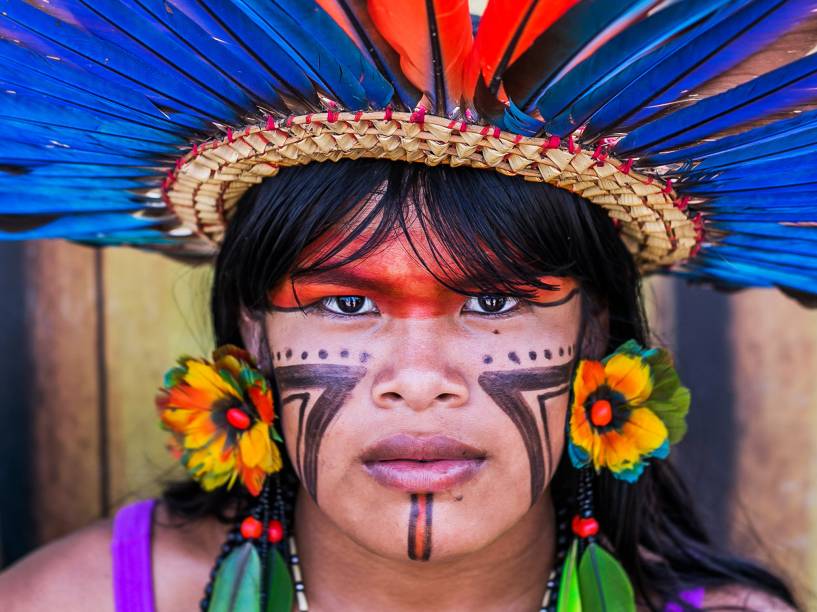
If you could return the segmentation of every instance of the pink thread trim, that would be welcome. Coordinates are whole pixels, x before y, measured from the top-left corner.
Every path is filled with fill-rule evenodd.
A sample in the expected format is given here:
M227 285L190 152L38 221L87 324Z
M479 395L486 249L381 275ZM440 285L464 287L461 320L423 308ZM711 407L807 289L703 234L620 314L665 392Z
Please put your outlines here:
M665 194L669 194L672 190L673 179L667 179L665 187L660 191Z
M456 121L455 120L451 120L448 125L447 128L450 129L454 129L456 125Z
M634 158L629 158L623 163L619 166L618 170L625 174L629 174L632 168L634 162Z
M357 111L354 116L354 120L358 122L361 120L363 112L361 111Z
M307 116L306 114L305 123L307 124L311 124L312 122L312 114L308 114Z
M389 121L393 118L392 117L393 110L391 106L387 106L384 112L384 120Z
M295 116L291 115L287 118L286 125L287 127L291 127L294 121L294 117Z
M487 136L489 128L490 127L486 125L480 130L480 134L483 136Z
M228 126L227 131L228 142L231 143L234 141L234 136L232 128L229 128Z
M275 123L273 117L269 114L266 118L265 125L265 129L268 130L273 130L275 126Z
M325 120L329 123L332 123L338 120L339 112L335 110L330 110L328 111L327 112L327 120Z
M175 165L175 168L177 172L181 167L183 162L183 158L177 158Z
M410 118L410 122L422 124L424 123L424 119L426 112L425 106L419 106L415 111L411 113Z
M677 199L674 203L679 210L684 211L688 208L688 204L691 196L684 196Z
M568 138L568 151L572 154L577 154L577 153L581 152L581 148L576 146L572 133Z
M521 134L517 134L514 139L514 143L517 144L523 139L523 136Z
M193 156L199 155L198 154L198 147L197 143L193 143L192 151L191 152Z

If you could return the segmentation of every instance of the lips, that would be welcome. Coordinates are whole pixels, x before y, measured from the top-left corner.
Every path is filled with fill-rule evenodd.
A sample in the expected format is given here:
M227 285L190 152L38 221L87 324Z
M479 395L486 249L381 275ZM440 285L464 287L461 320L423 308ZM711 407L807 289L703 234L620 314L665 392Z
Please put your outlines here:
M377 482L383 486L411 493L431 493L443 491L460 486L475 476L484 465L486 452L456 439L443 435L426 437L398 434L382 439L363 451L361 461L367 473Z

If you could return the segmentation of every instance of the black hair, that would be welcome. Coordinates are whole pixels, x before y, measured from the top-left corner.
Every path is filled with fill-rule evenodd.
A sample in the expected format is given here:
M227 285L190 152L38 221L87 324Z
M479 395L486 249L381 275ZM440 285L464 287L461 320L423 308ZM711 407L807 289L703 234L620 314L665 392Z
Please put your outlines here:
M266 311L269 291L290 276L338 265L373 252L393 231L404 231L416 218L436 263L440 282L458 290L465 285L484 291L524 295L526 286L542 287L540 276L567 276L576 279L595 314L606 310L608 325L603 331L609 353L629 338L646 346L648 335L640 297L640 277L633 260L605 211L569 191L484 170L360 159L281 169L277 176L252 188L237 205L216 261L211 305L217 344L243 345L239 325L241 309L260 314ZM793 595L783 582L761 567L716 550L696 512L693 498L670 463L654 462L634 486L603 474L594 478L595 511L609 544L633 580L639 599L656 611L685 588L741 585L761 591L794 606ZM168 487L164 497L172 512L184 517L211 515L233 521L252 502L244 493L219 491L206 494L193 482ZM551 485L556 502L575 498L578 473L563 456ZM305 249L338 227L340 238L318 256L304 261ZM366 239L339 263L336 256L366 231ZM285 466L283 477L293 495L298 482L290 465Z

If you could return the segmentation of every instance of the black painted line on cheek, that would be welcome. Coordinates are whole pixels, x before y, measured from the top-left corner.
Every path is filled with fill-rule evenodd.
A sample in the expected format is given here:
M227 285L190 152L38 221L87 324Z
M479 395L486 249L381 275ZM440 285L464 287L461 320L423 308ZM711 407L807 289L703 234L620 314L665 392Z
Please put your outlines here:
M317 397L307 416L303 430L303 455L301 475L306 489L317 503L318 470L318 456L323 438L328 428L355 387L367 372L366 368L360 367L323 364L305 364L293 366L285 366L275 370L280 385L295 388L323 388L323 392Z
M572 370L572 361L562 365L513 371L501 371L485 372L479 376L478 382L481 387L503 411L517 428L525 446L529 462L530 478L531 506L535 503L538 496L544 488L544 477L545 471L543 450L535 417L522 396L522 392L562 387L568 383Z
M433 494L411 494L408 530L407 547L408 556L411 560L428 561L431 555L432 537Z
M509 352L508 355L508 359L514 363L519 364L520 364L520 360L516 352Z
M538 356L536 351L529 351L528 355L530 360L533 361L534 361L537 359L537 355Z
M493 361L493 357L489 355L484 355L482 360L484 364L491 364Z
M546 404L547 400L561 395L565 393L569 392L569 385L556 390L537 395L537 399L543 424L543 437L545 442L547 463L546 473L550 474L552 467L552 448L547 413Z
M303 425L305 413L311 395L307 392L291 394L282 400L282 406L286 406L287 403L294 401L300 401L300 405L298 408L298 427L296 437L296 462L299 472L303 473L302 453Z
M322 349L320 351L319 349L318 355L320 359L324 360L328 357L328 353L326 350Z

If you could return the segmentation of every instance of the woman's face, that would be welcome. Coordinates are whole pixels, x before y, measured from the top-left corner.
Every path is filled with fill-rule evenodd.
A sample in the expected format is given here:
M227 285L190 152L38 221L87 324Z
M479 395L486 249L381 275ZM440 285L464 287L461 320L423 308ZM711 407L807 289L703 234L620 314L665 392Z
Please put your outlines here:
M537 509L561 454L569 384L576 355L581 319L581 295L570 279L546 278L559 287L554 291L538 291L531 301L498 296L467 297L444 287L414 257L405 237L396 237L370 256L333 270L283 283L270 294L272 310L265 318L266 341L283 403L278 408L288 453L304 487L322 512L337 528L370 551L389 558L422 561L447 559L479 551Z

